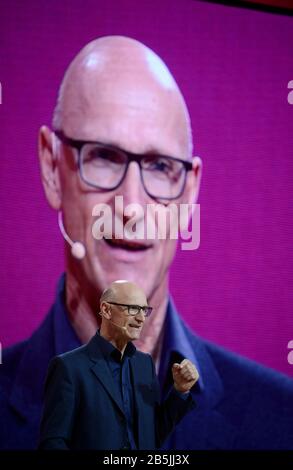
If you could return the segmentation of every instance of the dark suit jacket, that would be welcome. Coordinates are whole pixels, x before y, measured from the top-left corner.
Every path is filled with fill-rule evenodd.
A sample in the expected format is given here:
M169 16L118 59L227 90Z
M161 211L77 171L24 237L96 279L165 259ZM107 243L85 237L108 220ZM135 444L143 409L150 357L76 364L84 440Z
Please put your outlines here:
M83 449L105 450L126 449L130 448L127 436L126 420L121 399L115 388L110 370L100 348L101 338L97 332L88 344L53 359L50 364L46 382L44 410L41 426L40 448L51 449ZM135 402L135 423L138 445L138 449L154 449L160 447L182 417L196 405L190 394L187 399L182 398L172 387L165 401L161 403L159 385L151 356L137 351L130 357L130 368L132 377Z

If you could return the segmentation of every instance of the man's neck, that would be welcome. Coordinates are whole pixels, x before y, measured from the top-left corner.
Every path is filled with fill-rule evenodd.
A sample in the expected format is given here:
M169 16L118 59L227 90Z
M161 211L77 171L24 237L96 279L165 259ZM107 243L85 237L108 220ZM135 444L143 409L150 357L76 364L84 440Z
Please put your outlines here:
M97 313L99 308L98 301L100 293L96 291L95 297L89 288L88 289L87 283L83 283L81 279L77 278L74 274L68 270L66 274L66 283L65 287L66 291L66 305L70 322L79 339L83 344L88 342L94 335L100 325L100 320Z
M168 298L166 294L162 299L154 298L150 303L150 305L154 305L154 310L150 317L147 318L141 333L139 340L135 341L135 345L140 351L151 354L155 361L160 352L159 344L162 338L161 334L163 330L167 307L168 302Z
M121 354L121 358L122 358L127 345L127 342L124 340L118 337L113 336L113 332L112 334L109 334L105 328L103 328L103 323L101 326L100 332L100 336L101 336L112 344Z
M98 299L102 293L88 286L88 282L84 278L78 277L72 272L69 269L66 274L66 305L68 312L70 322L77 335L82 343L86 343L93 337L101 323L97 314L99 307ZM154 358L160 352L159 344L164 323L168 301L167 282L167 278L153 293L149 299L149 304L155 308L152 315L146 319L141 335L140 339L135 342L135 346L142 351L151 354Z

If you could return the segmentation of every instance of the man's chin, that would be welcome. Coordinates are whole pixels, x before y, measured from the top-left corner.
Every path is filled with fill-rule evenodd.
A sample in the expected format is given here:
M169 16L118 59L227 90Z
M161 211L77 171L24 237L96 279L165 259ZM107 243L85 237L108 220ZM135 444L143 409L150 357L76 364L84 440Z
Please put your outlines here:
M132 264L116 263L112 260L107 264L94 266L94 274L95 284L97 288L102 290L106 288L113 282L117 280L126 280L134 283L140 286L144 291L148 298L152 290L152 286L155 278L155 274L150 279L150 274L154 274L154 262L152 268L147 268L143 263L142 265Z
M141 328L140 330L136 332L129 328L129 327L125 327L127 328L127 335L130 341L134 341L139 340L139 339L141 335Z

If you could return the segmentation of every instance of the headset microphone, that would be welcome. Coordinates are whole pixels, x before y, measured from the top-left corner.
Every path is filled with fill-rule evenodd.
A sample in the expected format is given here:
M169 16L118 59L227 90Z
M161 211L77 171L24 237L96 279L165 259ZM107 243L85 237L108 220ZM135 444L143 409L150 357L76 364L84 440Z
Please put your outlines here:
M74 242L68 235L65 230L63 222L62 213L60 210L58 213L58 223L60 231L64 238L68 243L71 247L71 252L72 256L79 260L83 259L85 257L86 251L85 246L80 242ZM56 137L54 133L52 133L52 150L54 158L57 158L57 144Z
M77 241L75 242L70 238L66 232L63 224L62 213L60 210L58 213L58 222L59 228L64 238L69 244L71 247L71 253L73 257L80 260L84 258L86 253L86 251L85 247L82 243Z
M111 320L107 318L100 312L98 312L99 314L100 315L106 320L108 321L114 325L126 331L127 331L127 327L126 326L122 326L115 323Z

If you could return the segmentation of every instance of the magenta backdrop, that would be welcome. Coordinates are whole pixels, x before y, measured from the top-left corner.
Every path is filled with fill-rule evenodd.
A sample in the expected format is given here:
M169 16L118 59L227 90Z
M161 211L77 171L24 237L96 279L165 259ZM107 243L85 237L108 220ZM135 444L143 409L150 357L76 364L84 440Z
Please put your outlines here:
M55 213L48 208L41 186L37 157L37 132L41 124L50 122L58 85L70 60L85 43L100 35L121 34L137 38L155 50L169 65L183 91L190 109L195 140L195 151L203 158L204 170L200 196L201 210L201 248L194 252L179 252L172 269L171 290L185 320L199 334L228 348L293 376L293 365L289 366L287 344L293 337L292 299L293 295L293 156L292 152L293 108L287 101L287 84L293 77L293 18L189 0L119 0L63 0L22 2L14 0L0 4L0 81L2 85L2 102L0 106L1 254L0 340L4 347L28 336L44 317L53 299L56 281L63 269L62 241L57 228Z

